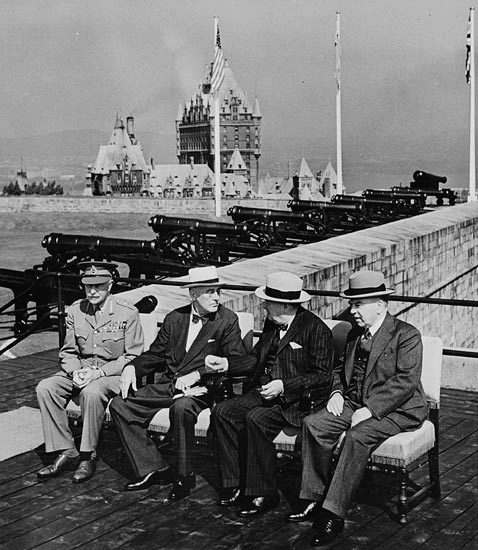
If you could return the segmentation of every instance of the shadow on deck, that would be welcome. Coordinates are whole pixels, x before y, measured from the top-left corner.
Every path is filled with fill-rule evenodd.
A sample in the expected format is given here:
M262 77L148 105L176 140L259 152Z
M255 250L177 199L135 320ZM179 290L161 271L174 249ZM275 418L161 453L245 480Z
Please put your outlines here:
M0 470L0 548L9 550L86 548L103 550L110 549L231 549L250 550L259 548L272 550L308 548L313 531L310 523L288 525L283 518L297 502L300 480L300 465L297 461L283 464L279 476L281 503L278 508L259 518L252 520L237 517L234 510L217 507L218 466L212 447L198 445L195 458L199 482L190 497L175 503L167 501L169 487L155 487L136 493L123 493L129 470L114 432L107 430L101 442L97 473L91 481L80 485L72 485L69 474L44 482L37 481L36 472L47 459L42 447L4 461ZM478 493L478 393L442 389L440 469L442 484L442 496L439 501L427 499L410 512L408 525L401 527L390 516L389 511L394 493L364 482L346 522L344 533L328 548L352 549L437 550L478 549L477 499ZM56 349L0 363L0 413L25 406L37 407L34 389L39 380L56 371L58 362ZM419 466L414 473L414 480L426 477L426 466ZM166 450L166 458L175 459Z

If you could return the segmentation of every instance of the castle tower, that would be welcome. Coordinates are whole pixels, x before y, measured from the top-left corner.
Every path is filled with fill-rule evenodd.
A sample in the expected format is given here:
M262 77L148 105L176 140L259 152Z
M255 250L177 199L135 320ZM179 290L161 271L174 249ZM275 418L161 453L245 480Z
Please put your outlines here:
M252 103L248 98L247 93L241 89L237 83L227 60L225 59L224 78L218 92L220 104L220 127L221 173L226 171L235 150L239 150L245 165L247 179L254 190L257 191L259 178L259 161L261 154L261 132L262 116L257 97ZM214 118L213 97L210 93L212 66L212 62L196 91L187 104L180 103L176 120L177 157L180 164L188 164L192 156L195 163L208 165L214 171Z

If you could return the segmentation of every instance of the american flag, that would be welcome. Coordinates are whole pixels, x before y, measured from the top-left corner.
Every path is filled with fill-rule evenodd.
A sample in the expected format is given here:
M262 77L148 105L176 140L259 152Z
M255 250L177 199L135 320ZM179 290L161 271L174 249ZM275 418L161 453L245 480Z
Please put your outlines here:
M217 26L216 40L214 57L211 78L211 93L215 93L219 88L223 81L224 77L224 72L225 62L222 50L219 30L219 26Z
M465 74L467 83L470 83L471 77L471 16L469 16L468 24L468 28L466 38L466 61L465 66L466 70Z

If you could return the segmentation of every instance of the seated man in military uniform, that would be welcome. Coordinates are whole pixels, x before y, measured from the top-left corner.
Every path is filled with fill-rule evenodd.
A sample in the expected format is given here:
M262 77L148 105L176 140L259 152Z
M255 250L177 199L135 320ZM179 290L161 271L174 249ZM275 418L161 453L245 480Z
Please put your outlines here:
M41 413L46 451L59 453L53 463L40 470L37 475L41 480L53 477L68 469L76 469L72 479L74 483L84 482L94 475L96 464L96 449L106 407L110 398L118 394L120 377L123 367L143 352L143 335L138 310L124 300L111 295L112 276L117 264L91 261L78 264L83 271L81 282L85 285L86 298L75 302L69 308L66 321L66 337L59 354L61 371L41 381L37 387L37 397ZM72 398L79 402L83 422L80 452L76 449L74 439L69 427L65 407Z

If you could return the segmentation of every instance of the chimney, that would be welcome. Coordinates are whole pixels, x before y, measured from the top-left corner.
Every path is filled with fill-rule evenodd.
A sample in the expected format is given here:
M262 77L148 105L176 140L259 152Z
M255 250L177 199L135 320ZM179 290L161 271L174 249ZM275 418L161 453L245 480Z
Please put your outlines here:
M152 170L156 169L155 168L154 158L152 157L151 156L150 162Z
M194 167L194 157L192 156L190 156L190 167L193 171Z
M127 122L127 132L130 137L130 138L134 138L134 117L130 116L128 116L126 120Z

